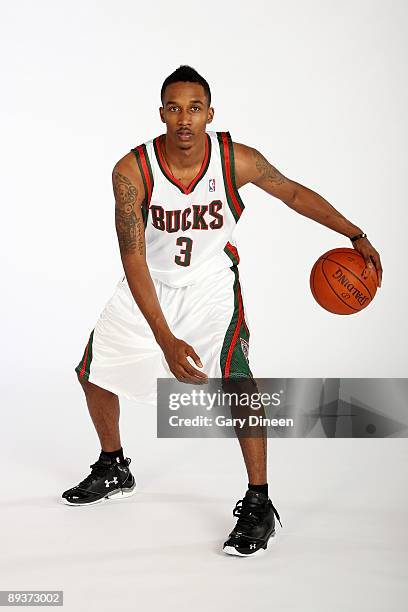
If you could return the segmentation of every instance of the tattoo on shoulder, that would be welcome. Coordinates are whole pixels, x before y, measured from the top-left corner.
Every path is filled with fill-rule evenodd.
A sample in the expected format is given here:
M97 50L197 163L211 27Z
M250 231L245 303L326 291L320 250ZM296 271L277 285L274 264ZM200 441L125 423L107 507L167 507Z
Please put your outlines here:
M123 254L131 254L138 250L139 254L143 256L144 250L144 224L140 210L134 208L137 200L138 190L136 186L132 184L129 178L115 170L113 174L113 185L115 200L115 221L119 244L120 249Z
M287 181L286 177L281 174L273 165L271 165L261 153L254 149L253 150L253 154L255 161L256 167L259 173L259 179L263 179L268 181L276 185L282 184Z

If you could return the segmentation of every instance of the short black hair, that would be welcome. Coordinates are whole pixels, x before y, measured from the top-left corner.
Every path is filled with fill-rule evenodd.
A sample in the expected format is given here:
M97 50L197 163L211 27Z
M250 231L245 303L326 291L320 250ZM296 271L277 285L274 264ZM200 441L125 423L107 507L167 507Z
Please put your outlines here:
M195 69L188 65L182 65L173 72L173 73L168 76L163 83L161 90L161 100L163 104L164 93L167 86L173 83L180 82L189 82L198 83L202 85L204 89L205 94L208 100L209 107L211 103L211 93L210 88L208 83Z

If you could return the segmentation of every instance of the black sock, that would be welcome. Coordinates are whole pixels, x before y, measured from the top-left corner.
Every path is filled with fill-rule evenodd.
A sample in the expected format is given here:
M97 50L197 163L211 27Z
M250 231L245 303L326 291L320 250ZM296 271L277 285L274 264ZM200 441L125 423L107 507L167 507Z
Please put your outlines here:
M268 483L263 484L261 485L257 485L248 483L248 489L254 491L260 492L268 496Z
M123 448L121 446L118 450L114 451L107 451L101 450L100 458L105 459L109 458L110 460L118 462L124 462Z

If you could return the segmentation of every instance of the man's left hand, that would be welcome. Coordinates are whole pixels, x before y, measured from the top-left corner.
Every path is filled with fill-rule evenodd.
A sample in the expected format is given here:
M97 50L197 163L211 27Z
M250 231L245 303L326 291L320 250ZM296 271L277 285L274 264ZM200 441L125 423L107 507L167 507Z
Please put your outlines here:
M374 268L376 269L378 282L378 287L381 287L382 279L382 273L383 271L379 254L367 238L361 238L352 243L355 250L356 250L361 254L365 261L367 267L370 271Z

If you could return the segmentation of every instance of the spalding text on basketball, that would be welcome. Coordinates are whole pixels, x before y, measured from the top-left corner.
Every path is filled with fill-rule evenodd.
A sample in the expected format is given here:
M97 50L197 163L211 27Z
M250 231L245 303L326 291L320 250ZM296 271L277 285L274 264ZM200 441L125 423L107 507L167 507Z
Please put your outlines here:
M341 268L338 268L334 274L331 276L346 288L350 295L348 296L353 295L358 302L363 306L369 299L369 297L360 292L346 276ZM346 297L346 294L342 294L343 297Z

